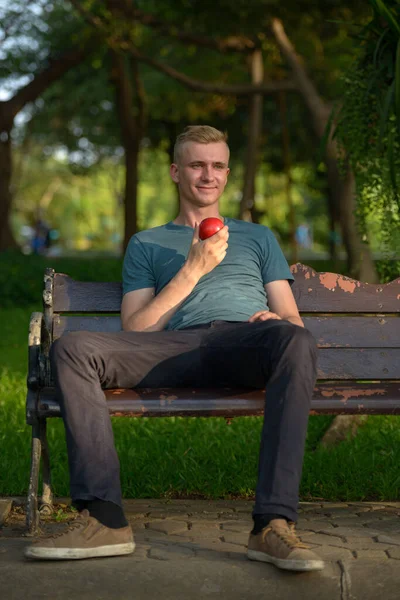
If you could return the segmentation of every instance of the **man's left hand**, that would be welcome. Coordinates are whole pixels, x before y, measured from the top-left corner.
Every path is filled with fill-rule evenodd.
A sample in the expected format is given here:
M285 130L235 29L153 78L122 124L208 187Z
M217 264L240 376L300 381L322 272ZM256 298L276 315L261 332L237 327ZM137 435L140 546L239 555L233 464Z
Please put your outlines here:
M252 315L248 320L248 322L254 322L265 321L269 319L277 319L282 320L282 318L278 315L277 314L270 311L264 311L266 310L262 311L259 311Z

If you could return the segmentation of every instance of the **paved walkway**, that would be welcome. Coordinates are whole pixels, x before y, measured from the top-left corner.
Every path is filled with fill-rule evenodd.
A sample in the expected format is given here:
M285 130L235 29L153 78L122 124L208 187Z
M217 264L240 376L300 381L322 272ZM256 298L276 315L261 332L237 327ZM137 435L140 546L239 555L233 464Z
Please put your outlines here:
M1 597L11 599L55 598L62 600L78 599L156 600L192 600L212 598L235 600L263 599L326 600L400 600L400 503L302 503L298 528L300 537L326 560L326 568L321 572L297 574L280 571L271 565L249 561L245 555L248 534L251 527L251 501L128 500L125 505L129 519L133 526L137 546L133 556L62 562L36 562L23 559L22 549L30 540L23 536L24 510L16 502L0 530L0 583ZM43 524L47 533L58 531L62 525L53 517ZM0 524L2 509L6 516L11 502L0 501ZM58 501L59 519L68 509L62 501Z

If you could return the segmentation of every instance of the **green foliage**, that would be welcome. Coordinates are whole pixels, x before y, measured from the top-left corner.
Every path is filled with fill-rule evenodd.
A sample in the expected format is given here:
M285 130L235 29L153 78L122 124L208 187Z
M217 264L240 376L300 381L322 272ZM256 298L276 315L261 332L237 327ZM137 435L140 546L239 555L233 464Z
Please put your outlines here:
M46 258L34 255L26 256L18 252L8 251L1 254L2 269L0 271L0 286L2 290L0 301L0 308L36 306L35 310L41 310L41 301L43 285L43 275L45 267L53 267L58 272L66 273L73 278L84 281L121 281L122 260L99 254L97 258L93 258L89 260L84 260L80 257L76 258L60 258L52 257Z
M374 227L385 249L398 249L400 245L399 227L400 223L400 60L399 52L400 34L400 5L393 0L383 1L370 0L374 10L374 16L360 34L357 58L344 77L344 93L343 102L338 115L338 122L335 135L355 174L357 190L357 210L360 227L366 236L369 226Z

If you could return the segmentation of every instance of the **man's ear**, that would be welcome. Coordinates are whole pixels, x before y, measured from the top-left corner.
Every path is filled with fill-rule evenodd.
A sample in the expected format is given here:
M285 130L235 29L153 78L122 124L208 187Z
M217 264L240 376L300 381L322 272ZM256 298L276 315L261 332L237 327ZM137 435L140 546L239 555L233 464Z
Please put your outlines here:
M179 183L179 170L178 166L174 163L172 163L170 167L170 175L172 179L175 183Z

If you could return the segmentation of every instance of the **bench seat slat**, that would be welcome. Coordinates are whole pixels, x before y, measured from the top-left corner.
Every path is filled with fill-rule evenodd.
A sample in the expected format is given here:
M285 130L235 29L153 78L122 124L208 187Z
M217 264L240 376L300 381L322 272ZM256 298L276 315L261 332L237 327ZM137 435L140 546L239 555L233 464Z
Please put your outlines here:
M372 348L376 347L389 348L400 348L400 317L381 316L359 317L350 316L346 317L313 316L304 318L305 325L315 337L320 346L327 347ZM114 333L121 330L121 321L119 316L71 316L55 315L53 329L54 340L66 332L77 331L105 332Z
M152 389L147 388L134 390L128 389L109 390L105 392L111 416L224 416L228 417L248 415L263 415L264 390L256 390L222 388L214 389L192 389L178 388ZM382 414L400 414L400 382L384 382L363 384L351 382L346 385L341 384L321 383L316 385L311 405L311 414L339 414L343 413ZM39 407L39 416L50 417L60 416L60 410L53 388L45 388L40 392Z

